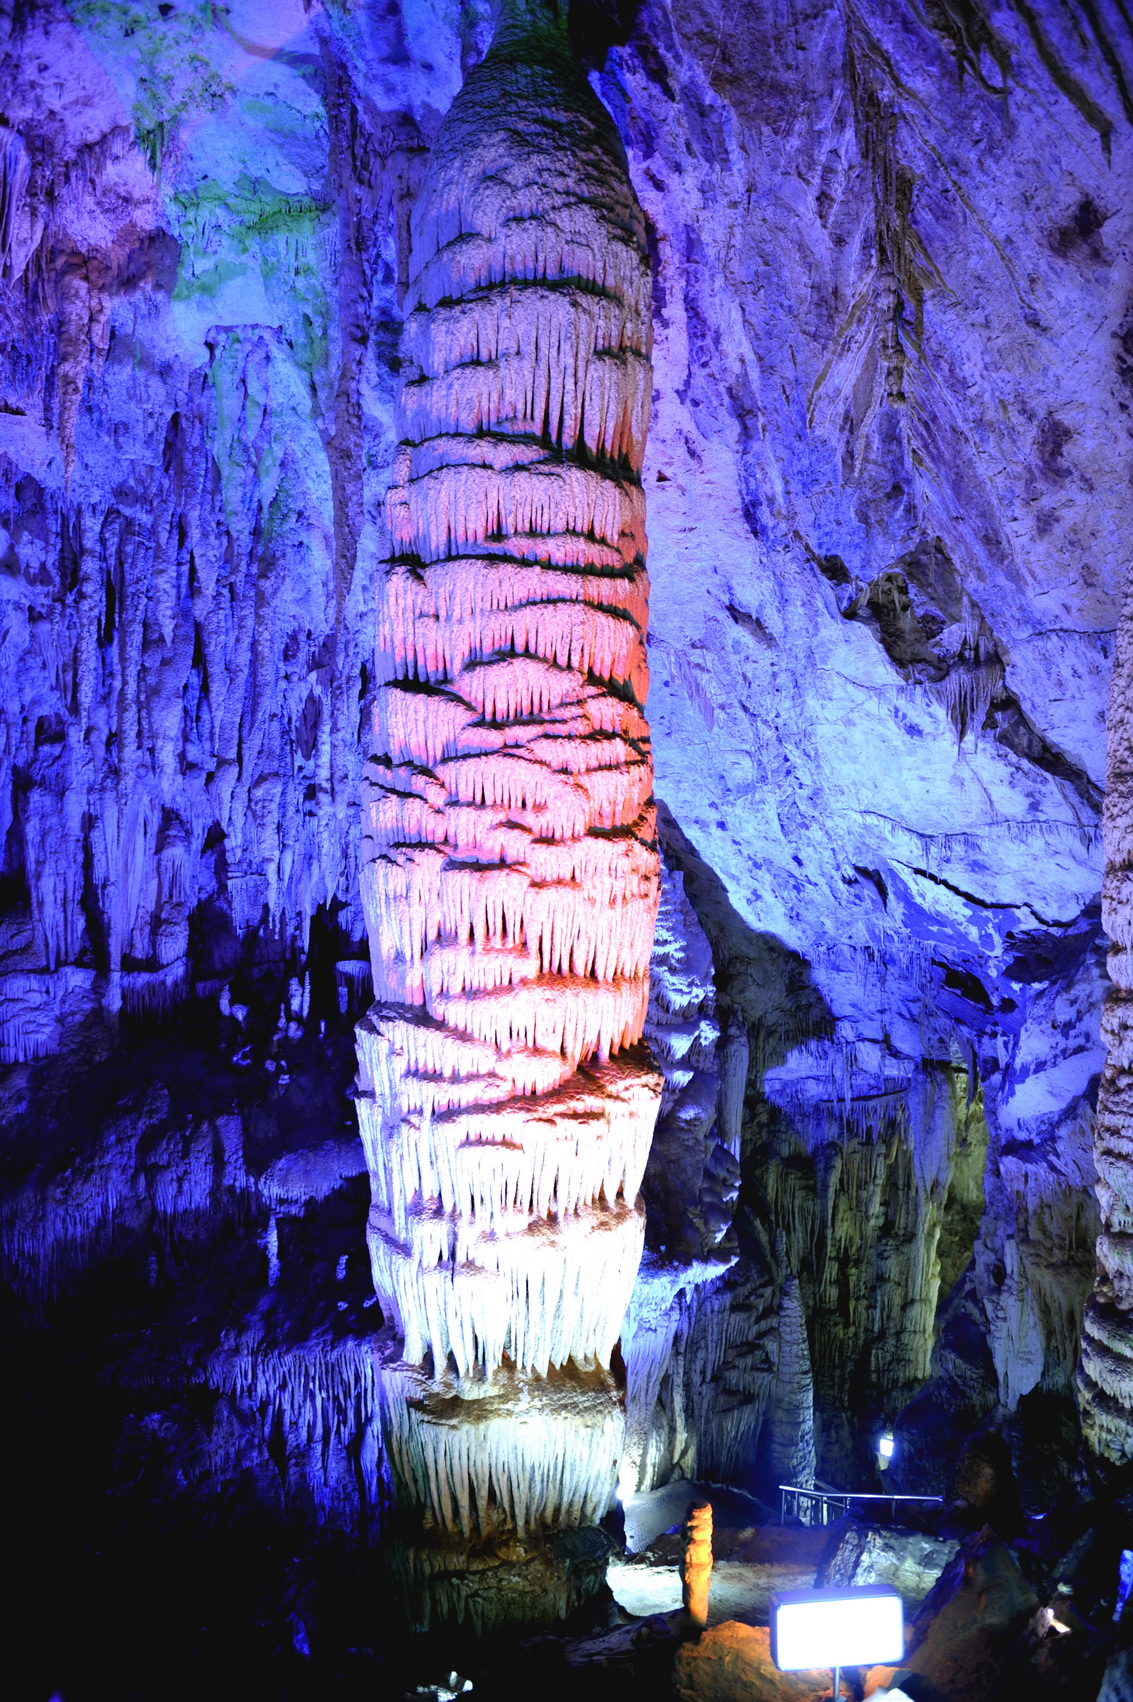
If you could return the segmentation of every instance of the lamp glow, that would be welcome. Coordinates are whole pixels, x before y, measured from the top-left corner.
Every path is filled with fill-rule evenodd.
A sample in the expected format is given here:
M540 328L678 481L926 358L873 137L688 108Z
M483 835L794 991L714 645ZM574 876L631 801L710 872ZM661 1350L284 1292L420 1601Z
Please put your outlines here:
M781 1671L797 1671L825 1667L864 1666L901 1661L905 1655L902 1600L895 1592L881 1585L785 1592L771 1599L771 1652L774 1663Z
M894 1437L889 1431L881 1435L878 1444L878 1453L883 1460L888 1461L893 1457L895 1446Z

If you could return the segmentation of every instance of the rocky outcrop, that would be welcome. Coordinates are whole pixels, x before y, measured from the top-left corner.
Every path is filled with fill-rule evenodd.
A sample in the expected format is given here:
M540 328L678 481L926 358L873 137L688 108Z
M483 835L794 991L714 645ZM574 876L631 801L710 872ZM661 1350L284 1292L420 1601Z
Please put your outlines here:
M959 1542L890 1526L870 1527L850 1519L827 1551L815 1580L816 1587L886 1584L900 1593L907 1609L919 1608L959 1549Z
M783 1673L771 1661L769 1630L729 1621L706 1631L696 1642L683 1645L677 1655L673 1681L675 1693L681 1702L784 1702L816 1702L830 1693L830 1673L819 1671Z
M1097 1702L1129 1702L1133 1695L1133 1611L1126 1607L1121 1616L1118 1630L1117 1647L1107 1663Z
M1108 30L1079 42L1047 9L979 16L1008 72L956 81L983 51L969 31L933 11L907 35L891 8L815 16L796 35L752 12L722 41L709 7L653 8L602 79L642 159L645 204L659 231L658 400L652 437L653 717L660 794L750 925L803 956L836 1026L837 1043L816 1061L802 1050L806 1007L782 993L762 1000L791 1058L792 1098L819 1102L800 1132L792 1104L768 1148L791 1193L819 1198L809 1227L826 1236L824 1177L831 1176L831 1297L805 1295L819 1408L819 1475L860 1482L869 1457L848 1447L841 1393L861 1348L831 1300L860 1268L860 1250L837 1244L840 1187L883 1168L867 1123L889 1093L904 1103L909 1059L964 1072L963 1100L980 1084L990 1125L1001 1093L1012 1104L979 1299L1013 1406L1046 1378L1066 1384L1094 1228L1086 1200L1098 998L1061 953L1098 891L1097 806L1105 684L1120 595L1124 494L1096 527L1086 485L1125 490L1108 446L1128 443L1120 349L1128 309L1113 261L1129 238L1111 220L1091 230L1130 143ZM935 1309L916 1310L932 1274L933 1206L927 1199L882 1263L903 1328L879 1332L874 1388L904 1378L907 1400L927 1371ZM1061 303L1098 290L1101 328L1066 358L1086 388L1038 381L1023 410L1022 350L1060 340ZM1090 540L1091 586L1055 566L1073 537ZM919 1090L909 1100L912 1150L934 1150ZM1039 577L1035 608L1081 602L1084 619L1023 615ZM1042 213L1015 192L1031 171L1044 184ZM1083 685L1057 706L1067 665ZM709 793L699 774L726 749ZM672 105L651 96L660 64ZM721 493L719 522L705 512L707 491ZM1026 1021L1035 1052L1012 1042ZM758 188L744 161L759 148ZM1072 126L1055 137L1055 107ZM1056 1266L1074 1273L1060 1294Z
M925 1601L914 1624L914 1651L893 1680L900 1687L906 1676L918 1675L948 1702L994 1702L1020 1670L1046 1630L1048 1618L1011 1552L987 1529L966 1540Z

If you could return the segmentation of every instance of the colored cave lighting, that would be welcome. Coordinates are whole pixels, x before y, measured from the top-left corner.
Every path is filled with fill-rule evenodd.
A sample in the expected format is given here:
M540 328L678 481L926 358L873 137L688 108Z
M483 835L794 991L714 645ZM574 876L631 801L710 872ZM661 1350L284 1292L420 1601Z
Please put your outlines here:
M393 545L378 612L376 711L364 785L363 891L378 999L358 1032L362 1127L374 1189L370 1242L376 1289L404 1337L406 1361L453 1362L460 1377L490 1374L507 1359L522 1373L610 1362L640 1260L644 1217L638 1199L661 1081L641 1046L659 887L649 732L645 718L647 597L642 463L649 403L650 277L644 226L613 127L575 71L560 30L514 3L493 51L467 82L438 135L414 213L398 419L402 435L388 507Z
M1113 1618L1115 1622L1120 1621L1128 1601L1133 1593L1133 1549L1124 1549L1121 1553L1119 1563L1119 1576L1117 1596Z
M888 1462L894 1456L895 1444L893 1434L888 1432L881 1434L878 1443L878 1454L882 1460Z
M865 1666L902 1660L905 1650L902 1600L896 1593L880 1585L785 1592L771 1599L771 1654L780 1671L799 1671L826 1667Z
M425 1530L459 1538L484 1544L601 1519L613 1494L624 1432L623 1403L610 1367L644 1247L641 1188L662 1082L642 1039L659 890L652 757L646 716L648 591L642 462L650 402L651 278L645 228L616 131L571 58L563 11L507 0L491 52L466 82L437 135L413 214L398 413L401 439L387 505L392 552L383 569L378 611L375 712L363 784L363 895L377 1000L358 1029L359 1119L373 1189L369 1242L376 1293L402 1339L402 1372L387 1374L383 1422L403 1505L419 1508ZM420 1559L436 1611L449 1601L439 1549Z

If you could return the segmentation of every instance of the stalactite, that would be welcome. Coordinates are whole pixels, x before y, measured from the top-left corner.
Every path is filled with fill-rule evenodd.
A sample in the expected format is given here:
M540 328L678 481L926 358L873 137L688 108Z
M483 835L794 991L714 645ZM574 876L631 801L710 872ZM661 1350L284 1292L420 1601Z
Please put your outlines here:
M750 1063L748 1034L745 1026L736 1018L729 1023L721 1049L720 1139L735 1158L739 1159L744 1099Z
M786 1361L794 1354L797 1375L813 1379L819 1474L831 1482L845 1479L858 1469L843 1416L847 1389L855 1386L881 1410L894 1411L913 1396L929 1375L940 1274L937 1254L958 1127L967 1090L965 1072L943 1067L917 1076L904 1091L861 1092L885 1079L866 1073L856 1059L816 1044L810 1049L823 1098L809 1098L800 1087L767 1080L790 1117L769 1117L767 1144L760 1155L771 1216L783 1233L786 1266L798 1279L799 1295L785 1294L780 1339L784 1385L775 1399L810 1401L801 1384L793 1394L786 1386ZM791 1447L788 1433L798 1421L783 1414L768 1440L772 1450ZM810 1324L810 1360L795 1312L800 1297ZM802 1469L808 1456L805 1447L796 1464Z
M343 825L351 778L332 746L331 732L348 680L322 665L333 617L328 543L313 515L302 545L279 552L264 544L265 517L280 494L275 477L242 435L257 395L262 425L288 406L286 364L269 331L245 339L233 331L220 337L207 374L191 379L165 432L167 463L136 470L140 489L106 512L86 506L72 516L58 493L25 479L19 495L29 519L21 541L25 576L34 589L35 645L21 652L19 627L6 634L0 650L17 701L19 734L0 750L0 808L15 806L14 837L21 847L35 938L0 977L0 998L35 1009L36 983L17 983L14 971L37 976L95 953L110 1003L161 1004L187 985L190 916L203 895L217 894L237 933L264 928L285 940L303 941L314 910L348 893L353 881L353 837ZM45 596L70 572L78 579L74 597ZM212 434L223 440L226 490L209 442ZM18 506L0 468L0 512ZM340 664L348 669L349 644L338 643Z
M772 1285L751 1273L716 1261L683 1265L663 1264L647 1254L643 1261L621 1341L627 1384L627 1425L621 1476L626 1492L649 1491L675 1475L724 1483L749 1473L760 1431L775 1391L777 1342L781 1326Z
M688 896L684 875L665 858L652 966L646 1034L665 1081L645 1182L651 1250L642 1263L620 1343L626 1370L627 1427L620 1479L625 1494L647 1491L678 1475L726 1480L749 1474L773 1381L779 1323L774 1279L739 1258L732 1222L740 1176L737 1158L748 1063L748 1034L734 1012L722 1044L716 1016L716 967L711 946Z
M376 1528L385 1470L378 1427L380 1364L368 1339L358 1338L339 1340L315 1339L285 1347L268 1346L251 1331L232 1333L201 1367L200 1383L222 1395L201 1460L201 1476L207 1481L206 1470L222 1480L236 1475L229 1413L252 1423L254 1435L266 1450L273 1435L285 1438L286 1456L276 1463L284 1506L324 1526L371 1531Z
M607 1508L620 1456L623 1416L609 1368L641 1255L644 1213L638 1199L661 1083L642 1041L659 885L646 696L644 499L639 480L649 402L650 294L644 227L614 128L572 62L556 7L508 0L490 54L469 78L439 132L413 216L399 413L402 440L388 503L392 547L378 613L378 694L364 782L363 896L378 1000L358 1030L359 1118L374 1190L369 1235L376 1291L403 1336L405 1373L386 1379L385 1422L403 1499L435 1539L409 1555L419 1615L511 1616L503 1575L496 1609L457 1588L461 1541L536 1543L546 1529L595 1522ZM562 1579L542 1593L545 1618L561 1607Z

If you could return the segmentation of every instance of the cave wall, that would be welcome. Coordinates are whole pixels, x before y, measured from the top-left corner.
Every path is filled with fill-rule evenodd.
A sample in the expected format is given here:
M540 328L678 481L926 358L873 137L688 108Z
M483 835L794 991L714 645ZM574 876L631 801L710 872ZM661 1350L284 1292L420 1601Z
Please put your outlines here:
M655 374L648 457L651 715L666 854L711 951L718 1092L681 1159L690 1174L720 1146L743 1167L740 1186L721 1158L650 1249L632 1327L687 1354L650 1408L659 1354L643 1349L639 1433L652 1477L679 1466L773 1484L812 1390L818 1475L838 1480L868 1468L872 1427L912 1400L942 1449L985 1414L1067 1394L1093 1261L1092 1122L1104 977L1099 901L1105 702L1129 530L1130 282L1130 34L1117 5L742 7L647 1L638 8L575 8L572 34L623 140L652 245ZM163 6L144 12L95 1L21 6L0 22L0 521L2 525L0 1046L8 1066L7 1241L25 1295L55 1247L71 1272L107 1260L107 1225L140 1224L132 1255L146 1270L173 1223L262 1237L252 1287L287 1269L287 1229L262 1178L282 1164L292 1216L303 1224L358 1185L341 1037L368 997L357 883L360 771L373 706L374 564L385 559L409 214L439 122L491 34L488 4ZM138 1107L111 1076L148 1046L156 1077L170 1075L174 1033L195 1043L187 1157L150 1160ZM259 1471L279 1424L240 1401ZM244 1171L229 1113L265 1137ZM360 1459L366 1426L359 1395L345 1433ZM324 1323L343 1342L359 1296ZM176 1280L157 1271L158 1308L175 1305ZM381 1478L370 1453L354 1515Z

